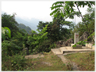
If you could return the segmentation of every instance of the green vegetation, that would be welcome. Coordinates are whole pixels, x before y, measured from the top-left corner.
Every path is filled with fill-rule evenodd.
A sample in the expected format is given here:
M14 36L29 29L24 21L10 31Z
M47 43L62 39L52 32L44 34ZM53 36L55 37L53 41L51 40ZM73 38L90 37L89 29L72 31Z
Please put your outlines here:
M26 33L31 34L31 28L28 26L23 25L25 24L18 24L18 26L16 27L20 28L18 29L24 32L28 32Z
M51 9L51 10L55 10L49 14L52 15L55 17L59 16L58 15L59 12L62 16L62 17L67 18L68 18L68 17L73 19L74 17L74 15L81 16L83 21L83 17L80 11L79 7L85 7L86 5L91 8L92 5L95 5L95 2L93 1L64 1L66 2L62 1L58 1L54 3L53 2ZM73 8L76 6L78 10L79 11L77 11ZM64 11L62 9L63 7ZM64 5L65 3L65 7Z
M72 66L69 66L63 63L60 58L59 58L51 52L45 53L47 52L43 52L44 56L43 58L39 58L25 59L24 56L18 54L12 57L10 56L5 58L8 60L4 60L4 62L2 66L2 70L6 71L5 70L9 71L11 70L18 71L16 70L21 71L21 70L26 71L70 71L74 70L72 68ZM94 60L94 52L89 52L87 53L81 53L69 54L65 56L67 58L71 60L69 61L75 62L79 68L80 71L94 71L94 67L95 69L94 65L95 61Z
M86 42L84 41L80 41L78 42L71 47L76 47L76 45L80 45L85 46Z
M93 37L95 34L95 32L94 32L89 36L88 37L88 38L83 41L80 41L73 45L72 47L76 47L77 43L79 45L86 46L84 45L88 42L85 42L89 39L92 39L94 41ZM93 45L95 45L94 43Z
M23 55L22 55L17 54L13 56L11 57L12 56L1 57L3 58L2 61L3 65L2 63L2 70L5 71L19 71L24 70L24 68L28 67L26 65L26 63L27 65L26 60Z
M11 38L11 32L9 28L7 27L2 27L2 40L5 40Z
M81 71L94 71L95 69L95 65L94 67L95 63L95 53L93 52L87 52L85 53L80 53L70 54L66 55L66 58L70 59L70 61L75 62L77 64Z
M86 30L89 34L90 36L93 32L94 34L95 28L94 29L95 23L95 15L94 17L95 11L94 10L96 9L92 8L89 8L87 9L88 13L84 15L83 14L84 20L83 21L78 23L74 28L72 32L71 30L71 33L74 34L74 32L79 32L80 37ZM90 11L89 12L89 10L90 10Z
M39 58L27 59L27 60L22 57L24 56L20 55L16 55L13 57L8 57L7 60L6 59L2 67L3 69L1 70L5 70L4 71L6 70L8 71L12 70L17 71L15 70L21 71L19 70L28 71L67 71L71 70L71 67L67 67L66 64L63 63L60 59L61 58L59 58L55 55L53 53L49 52L50 53L44 53L44 58Z
M2 56L2 70L5 71L9 71L16 70L14 71L29 70L35 70L33 71L40 70L54 70L52 71L59 70L72 70L71 66L68 67L63 64L60 59L56 56L50 53L44 56L46 57L42 58L32 59L27 60L25 59L25 55L41 53L50 52L51 49L56 47L56 45L55 43L60 40L64 40L65 41L70 38L73 38L75 32L79 32L80 37L82 35L84 31L88 31L90 33L90 37L87 38L93 38L91 37L95 35L94 31L95 21L95 15L94 17L95 9L93 8L88 8L88 13L82 16L81 11L80 13L79 7L88 5L88 7L92 7L92 5L95 5L95 2L91 1L83 1L85 2L79 1L65 1L65 6L63 6L64 2L60 1L62 2L56 1L58 2L53 3L51 9L51 10L55 10L49 15L53 16L53 21L49 22L45 22L39 21L39 23L37 27L38 28L37 30L38 32L35 31L30 29L30 27L28 27L22 24L18 24L20 23L16 22L15 17L16 14L11 15L5 14L7 13L2 14L1 20L2 20ZM74 15L81 16L82 18L82 22L81 22L76 25L74 23L70 21L66 21L66 18L74 18ZM52 64L52 66L51 67L45 64L40 63L43 61L44 62L48 62ZM76 4L78 11L75 11L73 8ZM83 45L86 43L83 41L79 42L77 43ZM69 29L62 27L66 25L69 26ZM65 9L63 10L66 12L61 11L61 7ZM84 68L87 70L93 70L91 67L90 69ZM86 54L86 56L85 59L87 56ZM87 67L89 68L88 65Z

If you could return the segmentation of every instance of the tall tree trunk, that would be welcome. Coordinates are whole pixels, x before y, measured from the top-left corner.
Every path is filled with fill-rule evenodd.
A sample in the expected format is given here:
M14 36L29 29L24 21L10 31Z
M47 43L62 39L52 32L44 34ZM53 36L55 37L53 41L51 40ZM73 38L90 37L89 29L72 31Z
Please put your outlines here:
M85 21L82 15L78 6L77 2L75 3L80 14L82 18L82 22L83 21L86 22ZM86 23L85 24L87 29L88 29L88 27Z
M82 18L83 21L83 17L77 4L77 3L76 1L76 5L79 12Z

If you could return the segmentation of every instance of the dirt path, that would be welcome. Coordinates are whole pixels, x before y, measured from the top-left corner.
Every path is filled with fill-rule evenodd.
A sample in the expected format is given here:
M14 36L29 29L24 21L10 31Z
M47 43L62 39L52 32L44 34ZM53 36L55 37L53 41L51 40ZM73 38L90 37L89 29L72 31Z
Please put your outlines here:
M68 66L71 65L72 66L72 70L75 71L79 71L79 68L76 63L74 63L69 60L65 57L64 56L63 54L57 54L57 55L62 61L64 63Z
M63 63L68 64L69 63L68 59L65 58L64 55L60 54L56 55L61 59Z

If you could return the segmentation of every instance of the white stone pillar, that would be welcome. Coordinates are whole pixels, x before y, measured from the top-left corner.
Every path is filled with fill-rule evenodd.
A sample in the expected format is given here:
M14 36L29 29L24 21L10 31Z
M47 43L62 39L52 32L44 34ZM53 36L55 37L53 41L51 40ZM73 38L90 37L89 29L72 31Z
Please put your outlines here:
M79 40L79 33L74 33L74 44L76 44Z

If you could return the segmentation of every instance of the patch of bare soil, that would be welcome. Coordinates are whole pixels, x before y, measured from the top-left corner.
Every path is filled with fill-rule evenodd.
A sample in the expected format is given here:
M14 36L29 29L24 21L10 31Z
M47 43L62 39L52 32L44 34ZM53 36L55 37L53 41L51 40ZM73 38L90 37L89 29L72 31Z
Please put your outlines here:
M36 54L34 55L26 55L25 58L27 59L36 58L40 58L45 56L42 54Z
M42 62L40 63L45 64L49 66L51 66L53 65L49 62Z

